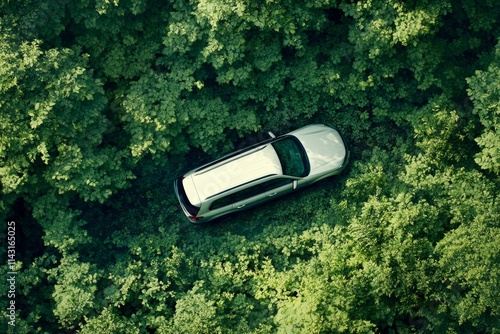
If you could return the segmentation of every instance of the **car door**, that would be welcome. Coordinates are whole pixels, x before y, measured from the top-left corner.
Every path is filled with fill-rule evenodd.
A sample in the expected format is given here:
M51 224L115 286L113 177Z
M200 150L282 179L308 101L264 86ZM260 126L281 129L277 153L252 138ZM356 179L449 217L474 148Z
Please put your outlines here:
M267 197L266 192L262 188L260 184L242 190L237 193L236 197L236 201L233 203L232 208L235 211L237 211L251 207L252 207L266 201Z
M268 183L266 186L266 194L268 199L272 199L274 197L279 197L286 194L291 192L295 189L294 180L289 178L276 178Z
M248 189L246 198L242 198L237 202L233 203L233 209L238 210L247 208L252 207L261 203L266 202L272 199L293 191L294 187L293 180L288 178L279 177L265 182L259 185L252 187L252 189ZM245 197L245 195L241 197Z
M218 216L227 214L244 209L251 207L266 201L267 199L267 195L261 184L257 184L226 195L218 199L211 203L209 210L213 216Z

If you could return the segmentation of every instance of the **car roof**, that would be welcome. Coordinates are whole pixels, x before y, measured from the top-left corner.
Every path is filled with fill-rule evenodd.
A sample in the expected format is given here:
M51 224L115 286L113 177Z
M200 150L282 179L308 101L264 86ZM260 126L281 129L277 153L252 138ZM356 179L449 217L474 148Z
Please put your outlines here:
M189 200L193 205L200 206L205 200L218 194L259 179L265 178L272 175L282 175L282 168L276 152L271 144L266 144L223 160L215 164L210 164L206 167L186 174L183 183L186 194Z

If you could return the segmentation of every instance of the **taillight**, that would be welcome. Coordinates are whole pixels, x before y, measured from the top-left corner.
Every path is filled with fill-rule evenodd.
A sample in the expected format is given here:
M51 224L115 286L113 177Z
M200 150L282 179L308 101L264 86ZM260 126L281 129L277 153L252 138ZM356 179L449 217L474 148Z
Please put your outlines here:
M193 216L189 216L188 218L193 221L197 221L202 219L205 217L201 216L197 216L199 217Z

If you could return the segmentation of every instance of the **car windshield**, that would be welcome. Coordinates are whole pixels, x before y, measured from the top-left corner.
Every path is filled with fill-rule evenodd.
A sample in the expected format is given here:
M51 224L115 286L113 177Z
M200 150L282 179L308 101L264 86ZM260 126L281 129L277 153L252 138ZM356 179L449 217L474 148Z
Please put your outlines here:
M308 165L303 147L298 141L298 140L292 137L287 137L272 143L281 163L284 175L295 176L299 177L306 176L309 172L307 167Z

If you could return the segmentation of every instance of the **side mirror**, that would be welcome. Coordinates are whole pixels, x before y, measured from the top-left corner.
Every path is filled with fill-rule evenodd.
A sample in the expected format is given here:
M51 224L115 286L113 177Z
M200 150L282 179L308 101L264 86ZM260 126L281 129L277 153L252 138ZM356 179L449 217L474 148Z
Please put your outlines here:
M294 190L296 189L298 185L298 181L296 180L294 180L292 184L293 191Z
M275 138L276 136L270 131L268 131L268 133L271 138Z

